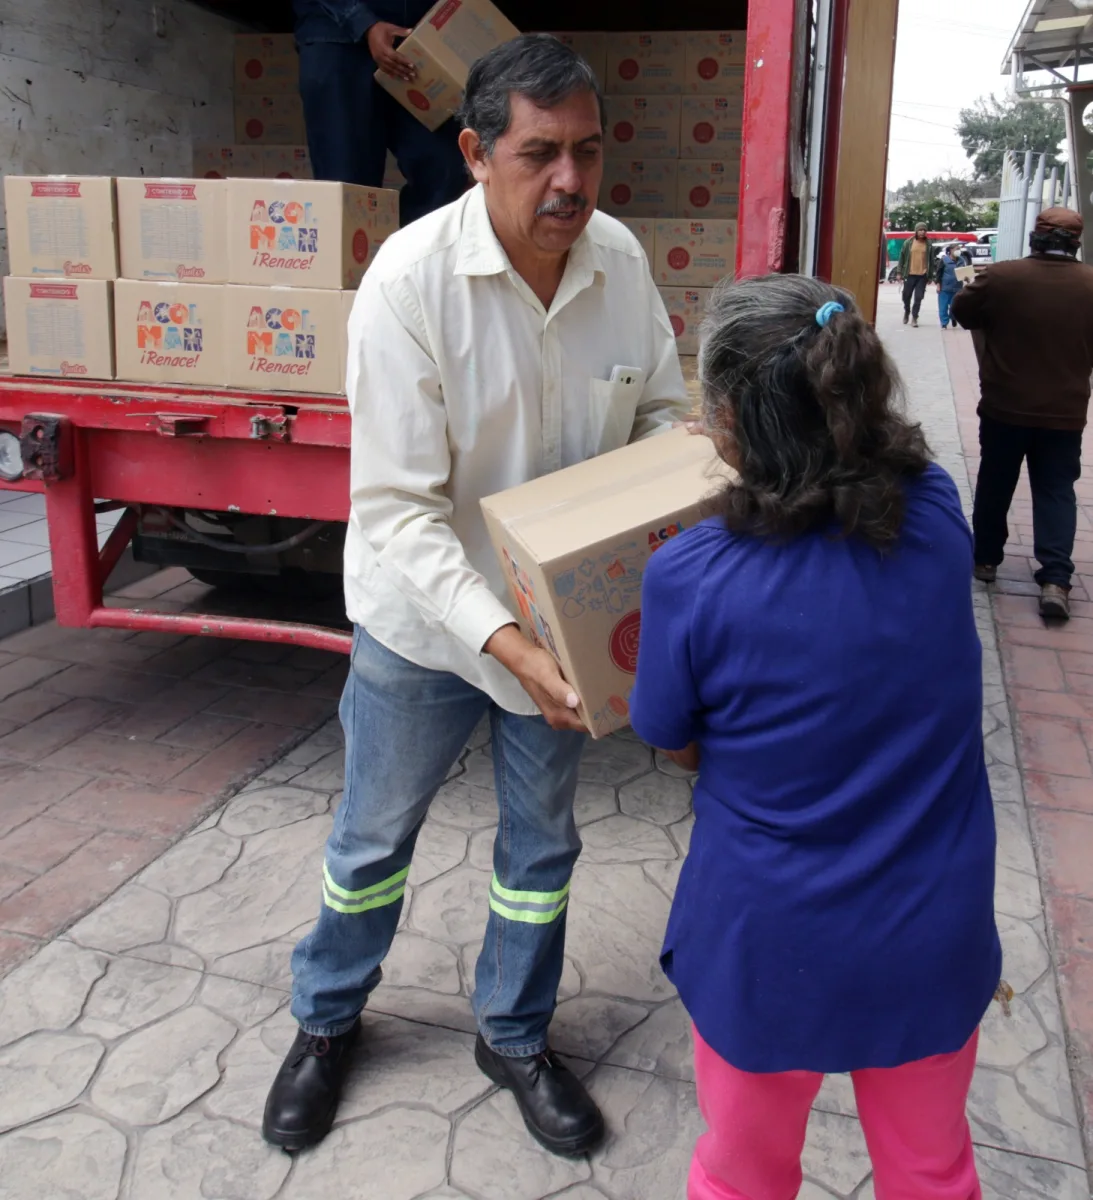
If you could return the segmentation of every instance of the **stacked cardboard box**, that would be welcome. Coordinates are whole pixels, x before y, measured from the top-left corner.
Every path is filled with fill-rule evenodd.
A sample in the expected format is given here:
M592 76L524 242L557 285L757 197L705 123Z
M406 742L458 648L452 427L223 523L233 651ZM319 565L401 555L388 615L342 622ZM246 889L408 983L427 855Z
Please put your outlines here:
M636 32L557 34L585 56L598 72L606 94L605 170L599 207L624 221L635 233L646 252L675 329L681 354L696 353L696 333L711 287L733 274L739 200L746 35L740 31Z
M336 394L344 390L347 316L355 290L379 247L398 224L398 193L327 182L258 179L28 178L8 176L5 187L13 278L5 279L12 370L17 374L115 378L135 381Z
M114 377L114 342L112 328L112 290L118 274L116 195L112 178L66 176L22 177L8 175L4 183L11 275L2 282L7 316L10 365L13 373L48 378L87 378L110 379Z
M209 261L200 264L204 277L190 272L173 282L162 282L159 260L127 254L129 244L155 226L146 212L122 202L120 212L123 276L116 289L118 375L137 380L221 384L244 389L337 393L344 391L347 303L382 242L398 227L397 193L329 182L246 179L194 181L195 190L215 199L216 220L206 223ZM119 196L126 197L131 182L158 190L162 181L119 181Z
M193 146L193 175L198 178L270 178L309 179L312 175L299 90L298 58L292 34L239 34L235 40L234 101L234 144L203 143Z

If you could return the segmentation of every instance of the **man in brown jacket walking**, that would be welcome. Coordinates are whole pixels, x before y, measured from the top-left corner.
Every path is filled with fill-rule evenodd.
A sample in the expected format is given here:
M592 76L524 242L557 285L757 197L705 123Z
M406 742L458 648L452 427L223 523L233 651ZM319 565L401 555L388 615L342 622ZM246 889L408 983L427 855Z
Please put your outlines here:
M981 397L979 406L981 458L973 511L976 578L994 582L1008 536L1006 518L1023 462L1027 462L1033 502L1034 554L1041 567L1034 577L1041 588L1040 611L1045 617L1068 618L1077 512L1074 484L1081 474L1081 446L1090 395L1090 377L1093 372L1093 268L1076 261L1083 228L1082 216L1062 207L1042 211L1030 236L1031 253L1024 259L994 264L952 300L952 314L963 327L978 333Z

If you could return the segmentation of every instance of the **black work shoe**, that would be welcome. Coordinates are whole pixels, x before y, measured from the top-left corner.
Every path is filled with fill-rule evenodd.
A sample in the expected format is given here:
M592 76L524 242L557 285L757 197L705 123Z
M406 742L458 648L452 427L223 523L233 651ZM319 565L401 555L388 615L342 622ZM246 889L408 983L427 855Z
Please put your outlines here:
M507 1057L494 1052L479 1033L475 1048L476 1063L495 1084L512 1092L528 1130L539 1143L551 1152L566 1156L578 1156L594 1148L604 1138L605 1128L601 1113L583 1085L550 1050L530 1057Z
M1065 620L1069 619L1070 615L1069 596L1068 589L1058 585L1049 583L1042 586L1040 595L1039 608L1040 613L1043 617Z
M908 324L910 317L910 313L905 311L903 318L903 323L904 325Z
M979 564L975 564L973 572L974 578L985 583L994 583L997 579L997 569L996 565Z
M325 1137L333 1124L351 1057L351 1050L360 1033L359 1020L346 1033L333 1037L314 1036L300 1030L273 1083L267 1099L263 1117L262 1134L266 1141L287 1151L295 1151L318 1143Z

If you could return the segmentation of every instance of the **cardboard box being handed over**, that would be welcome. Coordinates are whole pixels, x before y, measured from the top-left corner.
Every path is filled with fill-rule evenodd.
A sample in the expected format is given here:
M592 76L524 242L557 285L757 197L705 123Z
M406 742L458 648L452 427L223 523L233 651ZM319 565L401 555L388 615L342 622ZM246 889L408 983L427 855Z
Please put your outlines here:
M728 477L708 438L675 429L483 499L482 509L525 635L556 657L564 675L581 699L580 715L594 738L601 738L629 724L629 696L635 679L640 626L641 584L646 563L667 541L699 520L702 501Z
M459 106L470 66L489 50L517 36L520 31L488 0L438 0L403 42L397 46L398 53L412 62L417 69L415 80L408 82L379 70L375 74L376 82L431 131L450 118Z

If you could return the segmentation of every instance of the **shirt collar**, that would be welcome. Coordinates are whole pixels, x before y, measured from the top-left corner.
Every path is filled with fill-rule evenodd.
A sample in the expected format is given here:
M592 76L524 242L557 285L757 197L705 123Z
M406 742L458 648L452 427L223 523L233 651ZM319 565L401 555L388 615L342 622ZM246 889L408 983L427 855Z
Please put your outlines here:
M460 241L455 270L455 275L493 275L503 273L514 273L510 262L493 229L486 205L484 187L478 183L467 196L460 236ZM586 226L569 252L560 294L563 290L570 295L606 278L606 274L600 253Z

